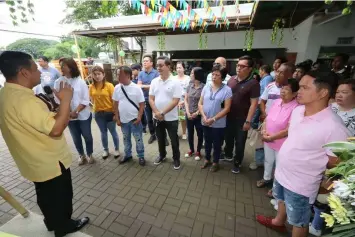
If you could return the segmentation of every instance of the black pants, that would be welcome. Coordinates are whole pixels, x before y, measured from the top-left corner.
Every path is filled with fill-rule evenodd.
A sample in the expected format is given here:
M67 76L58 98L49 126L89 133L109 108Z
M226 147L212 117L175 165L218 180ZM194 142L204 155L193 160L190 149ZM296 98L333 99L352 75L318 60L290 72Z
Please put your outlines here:
M147 121L146 123L148 124L149 131L151 135L155 135L156 131L155 124L153 120L153 112L150 106L149 101L145 101L145 110L144 110Z
M173 159L176 160L180 160L179 142L178 131L178 120L174 121L157 121L156 119L156 133L158 141L159 153L160 157L166 157L167 152L166 151L166 143L165 145L166 137L166 129L170 138L173 154Z
M66 170L62 163L59 163L61 168L62 174L59 176L50 180L42 182L34 182L37 196L37 203L41 210L46 222L47 227L56 231L57 232L62 232L69 229L73 228L73 222L71 218L73 211L72 201L73 197L73 190L71 176L71 172L69 168Z
M224 150L225 154L225 157L233 157L234 159L234 163L239 166L242 162L244 158L245 143L246 143L248 131L243 131L243 126L245 122L245 119L227 119L227 123L225 135L225 146ZM233 151L235 148L235 152L233 156Z
M206 126L203 126L203 131L205 139L205 159L209 161L211 160L211 152L213 147L213 163L219 163L219 161L221 154L223 141L225 133L225 128L214 128Z
M195 129L196 129L198 140L197 148L197 152L200 152L202 147L203 141L203 127L201 123L201 116L198 116L194 119L189 120L186 116L187 127L188 133L188 139L190 151L194 153L195 152L194 143L194 133Z

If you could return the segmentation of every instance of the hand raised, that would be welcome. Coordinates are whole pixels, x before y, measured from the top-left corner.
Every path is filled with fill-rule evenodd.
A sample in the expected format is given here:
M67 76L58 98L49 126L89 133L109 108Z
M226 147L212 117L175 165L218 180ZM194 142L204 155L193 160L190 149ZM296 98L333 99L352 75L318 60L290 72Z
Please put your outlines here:
M55 95L60 101L65 100L69 100L70 102L73 96L73 88L67 83L62 81L61 83L60 81L60 86L58 92L57 90L53 90Z

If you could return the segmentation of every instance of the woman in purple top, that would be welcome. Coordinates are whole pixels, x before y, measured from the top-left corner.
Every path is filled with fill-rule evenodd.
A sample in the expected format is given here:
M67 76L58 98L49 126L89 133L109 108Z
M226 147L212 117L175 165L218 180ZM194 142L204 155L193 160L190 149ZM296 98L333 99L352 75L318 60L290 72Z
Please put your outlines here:
M257 187L260 188L264 187L269 184L272 184L272 175L275 162L277 158L277 154L286 138L288 133L288 127L289 121L291 117L292 112L298 105L296 100L297 92L299 89L299 85L297 79L288 79L286 83L282 87L280 93L281 98L276 100L271 107L265 120L262 132L262 138L264 142L264 150L265 154L264 167L264 174L263 179L257 181Z
M215 172L219 169L218 165L224 137L224 132L226 125L226 114L230 111L232 92L231 88L222 83L227 74L227 69L219 65L215 65L212 69L212 83L204 87L202 91L199 103L199 108L202 118L202 122L205 141L205 160L204 165L200 167L204 169L211 165L211 156L212 144L213 146L214 154L213 163L210 171Z
M201 122L201 116L199 110L198 105L201 95L203 89L205 84L203 83L204 79L204 73L203 69L199 67L196 67L192 69L190 76L191 80L186 90L185 101L186 117L188 134L188 138L189 146L190 150L185 154L185 159L194 155L196 161L200 161L201 154L200 152L202 147L203 141L203 128ZM194 139L194 130L196 129L198 140L196 153L195 154Z

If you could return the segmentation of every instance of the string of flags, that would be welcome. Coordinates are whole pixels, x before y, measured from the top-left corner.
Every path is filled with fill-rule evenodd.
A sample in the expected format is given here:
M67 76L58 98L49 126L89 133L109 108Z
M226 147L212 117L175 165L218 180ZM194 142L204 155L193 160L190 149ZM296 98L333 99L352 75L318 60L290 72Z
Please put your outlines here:
M175 31L176 27L177 28L188 31L190 29L194 30L197 26L205 30L209 24L209 23L199 15L197 13L185 0L175 0L176 4L179 8L185 10L180 12L167 0L129 0L130 6L135 9L143 12L141 13L147 16L151 16L153 20L158 13L158 21L160 21L161 25L167 28L171 28ZM205 9L208 16L208 21L215 24L216 28L222 28L222 24L228 29L230 23L226 15L223 4L223 0L215 0L216 6L219 4L221 8L221 19L218 19L211 8L206 0L197 0L197 7Z

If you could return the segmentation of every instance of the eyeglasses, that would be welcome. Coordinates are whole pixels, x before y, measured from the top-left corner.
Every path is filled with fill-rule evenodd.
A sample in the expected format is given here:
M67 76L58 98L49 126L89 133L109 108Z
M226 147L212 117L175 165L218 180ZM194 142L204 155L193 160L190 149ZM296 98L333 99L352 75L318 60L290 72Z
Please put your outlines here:
M237 63L237 68L241 68L242 69L250 67L248 65L238 64Z

